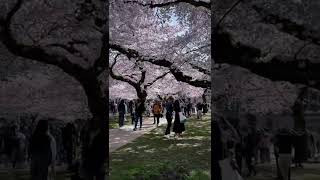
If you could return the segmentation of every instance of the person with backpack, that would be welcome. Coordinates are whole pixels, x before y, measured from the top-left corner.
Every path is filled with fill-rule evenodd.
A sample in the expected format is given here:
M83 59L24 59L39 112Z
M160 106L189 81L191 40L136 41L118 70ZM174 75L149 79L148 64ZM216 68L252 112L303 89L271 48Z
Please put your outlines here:
M160 120L161 113L162 111L162 107L160 102L156 100L153 106L153 111L152 109L154 116L154 123L152 124L158 123L156 124L158 127Z
M135 121L135 125L133 130L136 131L137 127L138 121L140 121L140 129L142 128L143 114L146 109L145 110L145 106L142 100L140 99L138 99L137 102L135 111L136 113Z

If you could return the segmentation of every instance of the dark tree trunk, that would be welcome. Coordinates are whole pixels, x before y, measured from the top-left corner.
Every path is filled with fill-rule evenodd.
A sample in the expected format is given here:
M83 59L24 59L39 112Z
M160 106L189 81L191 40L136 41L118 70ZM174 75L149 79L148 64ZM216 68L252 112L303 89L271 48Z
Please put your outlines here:
M295 129L304 130L306 129L306 124L304 116L304 107L303 100L306 95L308 88L309 87L303 87L300 91L296 100L292 108L294 123L294 127Z
M99 147L94 147L98 149L93 151L99 153L100 154L95 154L94 157L98 157L100 158L93 161L106 162L107 162L108 156L109 155L108 150L108 129L107 125L108 115L108 105L107 96L104 96L102 91L101 84L96 76L93 74L88 73L86 76L82 76L79 80L85 92L87 97L88 105L90 111L93 117L91 120L96 122L90 122L100 125L95 129L91 129L88 133L92 131L100 131L102 134L104 140L99 145ZM83 160L89 157L82 157L82 161ZM105 167L105 173L107 172L107 167ZM85 146L89 146L89 144L85 144ZM87 149L90 147L85 147L83 148ZM89 155L90 157L93 155Z

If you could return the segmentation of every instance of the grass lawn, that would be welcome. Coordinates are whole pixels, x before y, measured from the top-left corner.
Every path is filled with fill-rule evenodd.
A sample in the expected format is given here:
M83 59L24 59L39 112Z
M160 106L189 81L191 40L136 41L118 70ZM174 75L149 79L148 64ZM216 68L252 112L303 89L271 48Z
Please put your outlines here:
M299 168L296 168L292 167L291 172L291 180L319 180L320 178L320 165L318 162L317 164L313 163L314 164L305 163L303 169ZM263 164L265 165L258 165L257 168L257 176L249 177L251 178L245 178L248 180L265 180L274 179L276 175L276 169L275 165L269 165Z
M116 113L115 117L111 116L109 118L109 129L114 129L119 128L119 115L117 114ZM131 117L130 115L126 115L127 122L126 120L124 123L124 125L130 125L131 123Z
M195 118L191 118L186 124L186 130L182 139L179 140L163 138L165 126L162 126L136 139L132 142L122 147L116 151L110 154L110 179L115 180L132 180L130 179L140 180L175 179L202 180L211 179L211 175L210 171L211 167L211 125L210 116L208 115L202 120L196 120Z
M8 170L1 169L0 172L0 179L3 180L30 180L30 173L29 169L17 170L10 169ZM69 179L70 175L70 174L65 171L58 171L57 173L56 171L56 176L55 180L65 180Z

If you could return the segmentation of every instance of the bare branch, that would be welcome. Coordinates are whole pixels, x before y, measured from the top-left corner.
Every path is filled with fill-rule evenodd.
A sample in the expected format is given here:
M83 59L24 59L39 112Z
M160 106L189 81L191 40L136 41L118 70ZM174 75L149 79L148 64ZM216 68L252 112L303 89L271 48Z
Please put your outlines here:
M122 54L119 53L115 56L114 61L110 67L109 68L110 76L114 79L121 81L126 82L134 87L137 87L138 85L139 84L129 79L125 78L124 77L120 75L116 75L113 70L113 69L117 62L117 58Z
M203 7L210 10L210 3L202 1L188 0L179 0L171 1L163 3L143 3L136 0L127 0L129 1L125 1L125 3L134 3L139 5L148 7L152 8L165 7L175 5L181 3L186 3L192 5L196 7Z
M208 88L211 86L211 82L208 80L193 80L193 78L184 74L183 72L173 65L175 64L166 59L158 59L155 57L146 57L142 55L137 51L132 49L126 48L119 45L114 44L110 44L110 48L116 50L125 55L130 59L131 58L137 58L143 61L149 62L156 65L169 68L172 75L179 81L184 82L196 87Z
M82 79L86 78L87 71L77 64L70 62L68 58L57 54L49 54L43 49L38 46L31 46L20 44L15 40L12 34L11 27L11 23L13 18L16 13L21 7L23 3L23 0L17 0L17 2L8 14L6 18L3 22L3 27L1 30L1 41L12 54L25 58L34 60L40 62L57 66L70 75L71 75L78 79Z
M155 82L163 78L168 74L171 72L169 71L161 75L156 78L151 82L150 82L144 86L146 88L153 85Z
M232 12L232 10L243 0L239 0L235 2L229 9L221 18L218 22L216 26L216 29L219 29L220 25L225 18L226 18L228 14Z

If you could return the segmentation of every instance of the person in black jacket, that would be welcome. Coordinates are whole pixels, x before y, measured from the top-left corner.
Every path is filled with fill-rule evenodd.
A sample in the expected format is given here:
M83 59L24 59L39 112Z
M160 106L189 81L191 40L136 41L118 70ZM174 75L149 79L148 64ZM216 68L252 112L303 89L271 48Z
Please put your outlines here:
M170 133L171 123L172 125L173 113L174 109L173 106L173 102L174 100L172 96L171 95L168 99L167 103L165 104L166 112L167 127L165 133L165 135L169 135Z
M129 112L131 116L132 121L130 122L133 124L134 124L135 114L135 106L133 101L132 99L129 103Z
M293 143L292 135L288 129L284 129L284 128L279 130L277 135L276 136L278 148L279 153L278 162L281 178L284 180L290 180L291 159L292 159L291 155L292 151Z
M185 129L184 123L181 123L180 120L179 112L181 112L181 108L180 105L179 100L175 100L174 105L175 119L174 121L173 132L175 132L175 136L181 137L182 132L186 130Z
M135 112L136 112L135 125L134 130L133 128L134 132L137 128L138 120L140 121L140 129L142 128L143 114L145 110L145 106L143 101L139 99L137 101Z
M124 125L125 111L125 104L124 100L121 100L121 101L118 106L119 120L119 127L122 127Z

